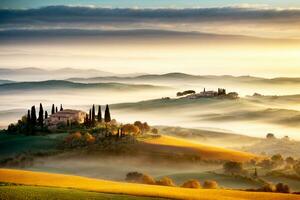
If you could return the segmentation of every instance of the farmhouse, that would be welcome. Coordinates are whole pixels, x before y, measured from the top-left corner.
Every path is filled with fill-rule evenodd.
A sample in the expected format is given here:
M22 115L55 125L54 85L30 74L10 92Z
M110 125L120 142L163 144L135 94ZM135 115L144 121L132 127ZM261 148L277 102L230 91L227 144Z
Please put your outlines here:
M58 125L63 124L65 125L69 123L83 123L85 118L86 114L85 112L78 110L66 109L62 111L60 111L49 116L45 121L46 125L50 128L57 128Z

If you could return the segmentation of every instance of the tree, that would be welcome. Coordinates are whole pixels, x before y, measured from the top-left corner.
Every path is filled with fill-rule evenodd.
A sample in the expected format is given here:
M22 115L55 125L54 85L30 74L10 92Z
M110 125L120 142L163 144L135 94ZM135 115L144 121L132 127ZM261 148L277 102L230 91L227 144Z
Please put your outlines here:
M91 109L89 111L89 121L88 119L89 124L89 126L92 120Z
M93 118L91 120L92 126L95 126L96 121L95 114L95 106L93 103L92 110L92 114L91 118Z
M106 106L104 119L106 123L111 121L111 119L109 107L107 104Z
M54 114L55 112L55 106L56 105L52 104L51 114Z
M212 180L206 180L203 184L203 188L208 189L217 189L218 187L218 183L216 181Z
M56 114L58 112L58 108L56 106L55 112L56 110Z
M60 107L60 111L63 111L63 108L61 103Z
M43 117L44 113L44 112L42 104L40 103L39 113L38 122L40 127L43 127L44 123L43 125L44 119L44 115Z
M267 139L276 139L275 135L272 133L268 133L266 136Z
M138 127L132 124L126 124L122 127L122 131L126 134L134 134L134 135L139 133L140 131Z
M146 123L148 122L144 122L143 125L143 131L145 132L149 132L150 130L150 126Z
M295 161L293 157L287 157L285 160L286 163L290 165L292 165L296 162Z
M298 174L300 177L300 162L299 162L295 164L294 164L293 168L297 175Z
M229 161L230 162L226 162L223 166L223 170L224 168L225 173L235 174L239 174L243 172L243 164L239 162Z
M26 124L26 133L28 134L30 132L31 126L31 120L30 111L29 109L27 113Z
M98 108L97 121L101 123L102 121L102 115L101 111L101 107L99 104Z
M48 117L48 113L49 112L45 111L45 119L49 118Z
M31 117L30 119L31 119L30 123L32 134L35 130L37 120L36 115L36 111L35 106L32 106L31 109L31 115L30 113Z
M194 179L190 179L192 180L189 180L183 183L184 184L180 187L187 188L192 188L197 189L201 188L201 185L199 181Z
M265 159L258 163L259 166L266 169L271 169L275 167L274 165L274 161L273 163L270 159Z
M84 121L84 125L87 126L89 125L89 121L88 123L89 119L88 114L86 114Z
M276 186L276 192L283 193L290 193L290 187L287 185L282 183L278 183Z
M283 157L279 154L276 154L272 156L271 159L274 163L278 166L282 165L284 162L284 161Z
M143 134L144 130L143 123L140 121L136 121L135 120L134 125L138 127Z
M158 129L156 128L152 128L151 131L151 133L156 134L158 134Z

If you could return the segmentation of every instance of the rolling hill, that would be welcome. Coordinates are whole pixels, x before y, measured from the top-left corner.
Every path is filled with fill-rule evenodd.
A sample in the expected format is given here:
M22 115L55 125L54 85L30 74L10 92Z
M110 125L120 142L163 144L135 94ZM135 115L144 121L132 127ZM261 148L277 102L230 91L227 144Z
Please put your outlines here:
M118 194L122 194L140 196L156 197L176 199L215 200L215 199L232 200L245 200L249 199L264 200L295 200L300 199L300 196L290 194L268 193L247 192L241 191L217 189L213 190L203 189L190 189L175 187L171 187L152 185L148 185L128 183L108 181L97 179L86 178L77 176L73 176L58 174L53 174L37 172L24 171L20 170L0 169L0 182L12 183L39 186L44 186L75 189L105 193Z
M261 158L257 155L249 153L233 150L217 147L212 146L190 141L185 139L180 139L175 137L167 136L162 136L154 138L145 140L143 144L144 149L157 155L162 154L178 154L188 156L200 156L201 160L229 160L243 162L248 161L252 159L257 159Z
M0 92L7 91L11 92L14 91L23 91L44 90L60 90L67 89L71 90L76 89L83 89L90 90L94 89L99 90L114 90L118 91L143 90L155 90L167 89L167 87L158 86L146 85L125 84L119 83L96 83L92 84L76 83L67 81L57 80L48 80L50 81L28 82L21 82L4 84L0 85Z
M204 83L208 84L213 83L231 83L254 84L269 84L273 85L286 84L300 84L300 78L288 77L265 78L252 76L242 76L220 75L196 75L174 72L175 73L157 74L153 74L143 75L132 77L123 77L113 76L99 77L81 78L77 77L66 79L69 81L86 83L109 82L140 82L144 81L151 82L161 82L170 83L176 82L199 83Z

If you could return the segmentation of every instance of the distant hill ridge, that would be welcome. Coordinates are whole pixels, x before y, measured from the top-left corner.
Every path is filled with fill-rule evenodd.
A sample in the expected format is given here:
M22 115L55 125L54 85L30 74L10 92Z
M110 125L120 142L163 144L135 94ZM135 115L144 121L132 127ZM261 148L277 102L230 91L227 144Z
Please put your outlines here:
M24 90L53 89L104 89L125 90L130 90L149 89L167 89L167 87L157 86L142 84L136 85L138 84L134 84L112 83L78 83L62 80L51 80L47 81L27 82L8 83L0 85L0 91Z
M75 78L77 77L67 79L68 81L79 82L91 83L102 82L123 82L144 81L187 81L191 82L212 81L219 81L217 82L225 81L236 82L249 83L272 84L300 84L300 77L288 77L266 78L251 76L243 76L221 75L194 75L177 72L172 73L160 74L155 74L143 75L131 77L124 77L110 76L102 77L80 78Z

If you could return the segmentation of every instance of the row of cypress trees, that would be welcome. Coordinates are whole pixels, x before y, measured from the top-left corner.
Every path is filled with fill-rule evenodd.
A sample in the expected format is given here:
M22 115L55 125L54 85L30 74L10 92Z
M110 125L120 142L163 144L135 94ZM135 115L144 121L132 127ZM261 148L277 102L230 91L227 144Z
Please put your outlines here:
M36 110L35 106L32 106L30 110L28 110L27 115L27 119L26 126L27 133L34 133L37 127L41 128L42 130L44 127L44 119L47 119L48 117L48 112L43 110L43 105L40 103L38 118L36 114ZM52 107L51 114L58 112L58 108L55 109L55 105L53 103ZM60 111L62 111L63 110L62 103L60 106Z
M101 106L99 104L98 108L98 112L96 117L96 111L94 103L92 107L89 111L89 114L86 114L85 121L84 119L84 124L87 126L95 126L96 124L96 122L103 122L102 114L101 110ZM109 107L110 106L106 105L104 116L104 122L106 122L106 123L111 121L111 119Z

